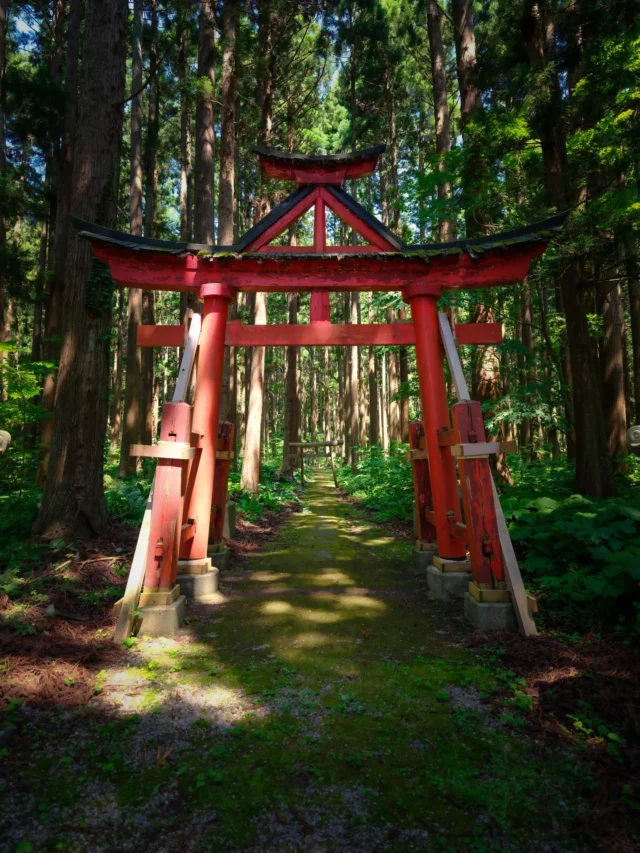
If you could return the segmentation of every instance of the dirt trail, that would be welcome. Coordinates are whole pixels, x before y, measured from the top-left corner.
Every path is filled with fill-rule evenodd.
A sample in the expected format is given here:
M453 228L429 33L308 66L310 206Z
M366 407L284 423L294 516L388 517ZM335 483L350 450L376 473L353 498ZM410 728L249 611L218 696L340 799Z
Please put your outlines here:
M4 804L0 812L0 850L139 851L363 851L557 851L587 849L576 841L575 822L584 811L582 770L574 759L527 741L521 734L517 706L504 703L505 682L461 645L468 630L458 605L445 608L430 601L423 578L411 574L411 543L396 541L338 496L323 470L305 490L305 511L292 515L275 539L262 551L222 576L220 593L210 602L189 607L189 622L176 639L138 639L127 655L127 666L114 666L98 676L95 698L81 711L19 709L19 730L5 756Z

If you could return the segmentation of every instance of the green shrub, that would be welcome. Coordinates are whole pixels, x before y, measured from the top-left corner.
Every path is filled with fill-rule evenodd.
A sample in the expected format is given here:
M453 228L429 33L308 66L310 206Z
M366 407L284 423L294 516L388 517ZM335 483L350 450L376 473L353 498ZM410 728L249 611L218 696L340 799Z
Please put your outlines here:
M618 499L592 500L574 495L557 500L547 497L528 499L507 496L502 502L510 524L510 534L523 554L522 564L526 581L545 595L545 601L552 610L573 611L573 620L583 627L599 621L633 627L640 632L640 596L638 589L640 578L640 511Z
M380 521L411 520L413 511L413 488L411 467L406 457L407 445L399 445L392 448L392 453L385 453L379 446L374 446L364 451L360 451L357 469L355 473L347 466L338 469L338 483L345 491L373 512Z

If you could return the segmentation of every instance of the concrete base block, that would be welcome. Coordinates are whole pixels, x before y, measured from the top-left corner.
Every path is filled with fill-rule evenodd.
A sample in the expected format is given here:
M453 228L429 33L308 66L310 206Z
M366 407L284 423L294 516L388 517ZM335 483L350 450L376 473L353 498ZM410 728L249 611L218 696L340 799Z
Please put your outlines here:
M236 528L236 505L234 501L227 501L225 509L225 515L223 525L223 538L230 539L235 536Z
M212 566L209 557L208 557L191 560L178 560L178 575L203 575L211 571Z
M213 568L205 574L195 575L186 574L177 576L177 581L184 596L190 600L198 600L218 591L218 568Z
M184 595L180 595L171 605L147 606L139 609L141 621L137 631L138 635L161 636L169 637L175 634L183 624L186 616L186 599Z
M476 600L471 594L467 592L464 599L464 607L465 615L476 629L482 632L501 631L517 632L518 628L514 609L512 604L499 602L487 603L482 603Z
M428 551L420 550L414 547L413 550L413 564L410 570L413 573L423 575L429 566L431 566L435 552L433 551Z
M430 592L436 600L444 602L454 599L463 599L467 594L468 587L472 577L471 572L443 572L432 565L427 567L426 571L427 577L427 585Z
M208 554L211 564L215 569L223 571L227 569L228 567L230 556L230 552L228 548L223 548L218 551L209 551Z

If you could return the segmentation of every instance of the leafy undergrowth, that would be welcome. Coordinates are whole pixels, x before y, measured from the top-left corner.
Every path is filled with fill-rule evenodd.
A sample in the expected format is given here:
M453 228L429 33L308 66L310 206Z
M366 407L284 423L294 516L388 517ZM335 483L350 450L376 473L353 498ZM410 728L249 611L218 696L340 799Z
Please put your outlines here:
M387 454L381 448L376 446L360 451L356 473L348 465L338 469L337 474L340 487L348 494L373 513L376 519L383 522L396 521L411 521L413 512L413 488L411 467L407 460L408 445L393 445L391 453Z
M407 573L411 544L398 543L351 505L339 501L321 474L308 492L305 511L295 514L265 550L247 557L248 565L223 574L218 601L189 607L189 624L173 639L140 638L95 676L95 695L81 707L11 702L6 711L12 734L2 747L0 830L6 850L155 850L160 836L164 849L277 852L321 850L392 853L415 851L457 853L576 853L595 848L607 829L592 820L588 809L598 783L575 749L522 736L534 700L492 660L480 660L463 645L469 633L458 606L433 605L422 581Z

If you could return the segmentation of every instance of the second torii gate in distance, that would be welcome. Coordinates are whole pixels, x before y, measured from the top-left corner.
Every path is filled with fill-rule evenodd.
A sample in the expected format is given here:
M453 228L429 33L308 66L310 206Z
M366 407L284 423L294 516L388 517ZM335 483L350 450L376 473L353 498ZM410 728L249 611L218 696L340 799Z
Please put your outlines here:
M159 540L149 542L144 589L153 604L163 594L175 597L179 554L158 552L158 543L170 541L169 528L181 530L179 556L181 570L206 561L216 461L216 448L225 346L268 346L415 345L423 422L410 427L417 512L418 550L434 554L429 583L436 592L466 596L465 608L478 625L513 624L513 610L496 620L485 609L509 602L495 499L487 456L500 448L485 441L480 404L464 398L449 411L443 365L447 334L439 319L437 302L444 291L482 288L518 283L527 275L531 261L544 252L552 235L562 227L566 214L523 228L491 236L447 243L408 246L343 189L344 181L372 174L384 145L351 154L308 156L255 148L266 176L295 182L296 190L231 246L207 246L139 238L76 220L75 224L90 241L97 257L107 263L118 286L194 293L203 304L198 379L193 410L178 429L163 429L164 442L190 443L193 452L172 457L187 471L186 486L171 513L153 505L151 513L165 513L158 529L164 530ZM247 325L228 321L228 306L239 292L311 292L309 325ZM411 324L331 324L330 293L346 291L399 291L411 308ZM455 341L461 344L497 344L503 339L500 324L455 324ZM137 339L141 346L181 346L185 338L183 326L141 326ZM278 245L273 242L313 207L313 245ZM327 208L365 241L358 245L329 245L326 224ZM445 324L451 338L447 351L450 361L457 358L450 326ZM461 506L455 460L459 459Z

